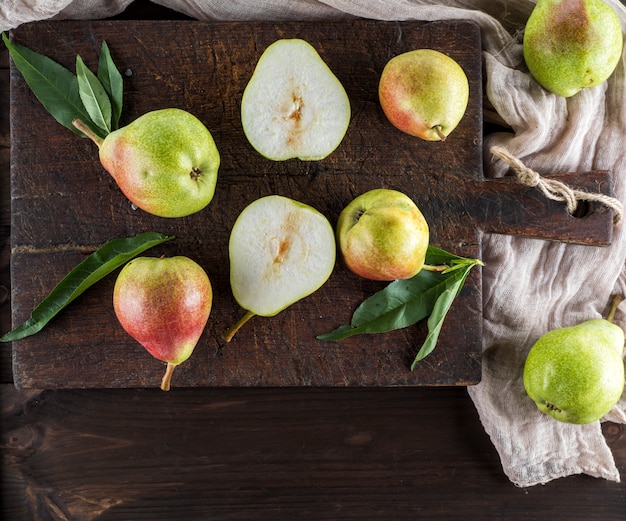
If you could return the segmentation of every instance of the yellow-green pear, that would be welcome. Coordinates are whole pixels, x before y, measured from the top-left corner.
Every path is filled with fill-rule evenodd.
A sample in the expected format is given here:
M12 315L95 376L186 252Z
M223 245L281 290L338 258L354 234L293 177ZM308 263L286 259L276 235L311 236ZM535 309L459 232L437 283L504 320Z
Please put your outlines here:
M380 188L368 191L353 199L341 212L338 219L336 233L340 251L347 266L351 271L365 278L386 281L411 278L423 268L429 241L429 227L423 215L415 203L408 195L396 190Z
M457 127L466 111L469 98L469 83L463 68L452 58L434 49L416 49L396 56L387 62L381 74L378 91L381 108L390 122L401 131L428 141L443 141Z
M611 322L618 300L615 300L608 319L592 319L577 325L553 330L542 336L532 347L526 359L523 374L523 382L526 392L542 412L562 422L578 424L587 424L600 419L607 414L620 398L624 389L624 364L623 360L624 332L620 327Z
M526 24L523 43L524 58L530 72L537 82L550 92L565 97L571 97L582 89L599 85L610 77L621 58L623 43L623 37L620 22L613 8L602 0L538 0Z
M208 205L214 196L220 162L220 155L210 132L198 118L185 110L174 108L166 108L152 111L144 114L126 126L112 132L102 139L95 135L78 119L73 123L98 145L101 164L112 176L123 193L134 205L153 215L170 218L187 216L200 211Z

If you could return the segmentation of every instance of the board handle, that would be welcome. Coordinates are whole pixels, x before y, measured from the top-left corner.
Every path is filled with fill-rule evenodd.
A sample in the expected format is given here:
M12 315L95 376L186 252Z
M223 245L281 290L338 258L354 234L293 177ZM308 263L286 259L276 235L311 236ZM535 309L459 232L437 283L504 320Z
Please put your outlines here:
M597 201L580 201L573 214L569 212L564 202L548 199L539 188L526 186L521 183L514 177L495 178L473 183L476 195L469 211L483 232L522 236L580 244L606 246L611 244L613 238L614 220L614 210ZM544 179L555 179L574 189L613 197L613 178L610 171L596 170L588 172L545 175Z

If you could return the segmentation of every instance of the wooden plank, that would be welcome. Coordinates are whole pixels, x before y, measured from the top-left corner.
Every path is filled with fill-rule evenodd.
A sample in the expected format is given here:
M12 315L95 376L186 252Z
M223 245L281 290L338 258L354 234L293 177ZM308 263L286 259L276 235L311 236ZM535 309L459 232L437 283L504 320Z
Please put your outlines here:
M514 216L511 232L569 240L567 233L582 228L587 242L610 243L610 214L595 212L584 222L565 215L560 204L540 202L546 218L543 222L524 221L524 197L514 195L533 192L518 186L503 199L482 176L481 60L479 27L471 22L378 22L361 20L323 23L89 22L50 22L26 25L13 32L15 40L52 57L73 70L76 53L94 68L102 39L107 39L117 65L127 73L123 121L127 122L150 110L176 105L194 112L212 131L223 159L215 199L205 211L184 219L164 220L133 210L99 163L94 145L61 128L41 107L16 70L12 71L12 227L13 319L16 324L25 319L34 305L87 253L109 239L150 230L176 235L177 239L151 253L190 255L208 270L216 295L211 319L193 357L177 370L173 386L397 386L474 384L480 379L482 308L481 270L474 269L445 322L437 350L412 373L407 367L426 335L426 324L383 335L353 338L340 343L318 342L315 336L348 321L357 304L383 286L355 277L340 262L326 285L319 292L270 319L255 317L231 344L224 344L219 334L242 315L228 287L227 239L234 220L247 203L265 194L280 193L313 205L335 222L340 210L357 194L378 186L400 189L414 198L430 223L432 244L467 257L481 257L481 230L504 225ZM320 162L270 162L257 155L244 138L239 117L240 97L261 52L277 38L302 37L314 45L345 86L354 112L346 138L332 155ZM13 344L15 381L19 387L130 387L158 385L163 366L149 357L117 324L110 302L114 277L107 278L70 306L44 332ZM470 102L464 120L445 143L427 143L396 131L386 120L377 102L377 80L389 57L417 47L437 48L451 55L464 67L470 81ZM551 217L562 223L555 238ZM590 178L607 181L607 173L594 173ZM487 198L494 213L483 212Z
M10 330L11 325L10 290L11 286L10 277L10 229L11 217L10 210L11 206L10 189L10 137L9 114L9 71L8 52L4 51L0 53L0 57L5 57L5 62L0 58L0 327L2 332ZM10 344L0 344L0 382L5 383L13 381L12 372L12 350Z
M497 454L485 433L466 391L460 388L374 389L179 389L166 395L157 390L18 391L7 385L1 386L4 478L14 496L5 495L6 502L13 499L14 511L2 519L143 521L180 520L281 520L376 521L428 519L458 521L473 519L501 521L505 504L507 520L518 521L553 518L577 521L622 519L626 506L625 485L578 475L522 490L512 485L504 475ZM602 425L621 472L625 471L626 449L623 427Z

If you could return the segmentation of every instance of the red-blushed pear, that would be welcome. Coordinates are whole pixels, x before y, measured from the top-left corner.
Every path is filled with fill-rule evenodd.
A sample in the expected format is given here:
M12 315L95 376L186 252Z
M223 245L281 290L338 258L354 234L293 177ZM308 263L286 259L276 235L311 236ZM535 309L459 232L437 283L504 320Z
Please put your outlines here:
M385 65L379 81L379 100L383 111L390 122L401 131L428 141L443 141L456 128L466 111L469 98L469 83L466 75L462 68L455 60L440 52L432 49L416 49L394 57Z
M360 195L351 201L340 213L337 225L337 236L342 257L348 268L356 274L368 279L386 281L411 278L424 268L424 262L429 242L429 227L423 215L412 199L400 191L388 189L374 189Z
M295 302L311 294L320 288L331 275L336 259L336 243L333 229L327 218L313 207L283 196L271 195L257 199L244 208L234 223L229 240L230 282L234 298L246 312L242 319L223 334L224 339L229 342L236 332L254 315L269 317L274 316Z
M301 39L280 39L271 44L262 54L244 91L241 104L241 118L244 132L251 145L264 157L276 161L298 158L304 160L319 160L329 155L339 146L349 126L351 110L349 100L344 88L313 46Z
M523 48L525 61L531 74L539 84L552 93L565 97L573 96L582 89L599 85L611 76L622 56L623 36L620 21L614 9L603 0L538 0L525 26Z
M167 108L146 113L124 127L110 133L103 139L95 135L79 120L74 120L74 125L98 145L100 160L103 166L112 176L125 196L136 206L153 215L170 218L187 216L202 210L210 203L214 195L220 159L218 150L210 132L200 120L188 112L177 108Z
M161 383L161 390L169 391L171 378L175 367L188 359L191 355L204 329L210 314L213 296L211 283L204 269L190 258L182 256L172 257L139 257L132 260L123 267L116 280L113 296L114 309L118 320L126 332L136 340L155 358L168 364Z

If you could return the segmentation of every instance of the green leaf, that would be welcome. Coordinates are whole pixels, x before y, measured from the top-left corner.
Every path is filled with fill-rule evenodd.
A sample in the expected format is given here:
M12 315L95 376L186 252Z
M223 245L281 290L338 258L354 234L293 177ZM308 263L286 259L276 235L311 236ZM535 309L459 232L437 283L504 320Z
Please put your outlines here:
M106 41L102 41L101 50L99 58L98 73L98 78L104 87L110 100L112 109L112 117L111 126L112 130L116 130L119 126L119 121L121 116L123 104L123 77L115 65L111 56L109 48Z
M92 121L106 134L111 133L111 125L112 109L109 97L104 87L96 75L87 68L80 56L76 57L76 67L79 89L79 94L84 106L89 114Z
M349 326L341 326L332 332L320 335L316 338L322 340L341 340L358 334L387 332L409 326L428 316L437 298L437 285L442 282L442 274L426 271L421 271L411 279L393 281L387 287L371 296L360 304L354 313Z
M427 322L428 330L427 336L416 356L411 366L411 370L414 370L418 362L430 354L436 346L439 334L451 305L463 284L465 277L457 281L458 287L454 285L444 290L438 297Z
M2 38L14 63L37 98L48 112L62 125L84 138L84 134L75 128L71 122L78 117L96 132L96 128L80 98L78 80L73 73L58 63L43 55L30 50L26 47L10 41L4 32Z
M417 354L411 366L411 370L414 370L418 362L430 354L436 346L439 334L444 322L446 316L455 298L459 294L472 267L478 264L482 265L482 262L475 259L465 259L458 257L457 262L450 270L446 270L444 274L448 273L452 270L456 271L449 279L452 283L441 293L437 299L427 322L428 330L428 335Z
M95 252L90 255L67 274L52 290L48 295L32 312L30 318L17 327L0 338L0 342L7 342L21 339L39 332L46 324L64 308L87 289L126 262L148 249L174 238L155 232L145 232L134 237L113 239L105 244Z
M425 263L433 265L445 265L450 267L443 272L421 271L411 279L393 281L382 290L363 301L353 314L350 325L343 325L330 332L316 337L321 340L341 340L357 334L372 333L382 333L410 326L429 316L427 324L429 332L411 367L413 369L416 363L432 352L435 347L444 319L454 300L461 290L472 267L483 262L476 259L466 259L429 246Z
M429 245L427 249L425 260L425 264L436 265L442 265L449 264L456 261L467 261L474 262L474 259L467 259L445 251L439 248Z

